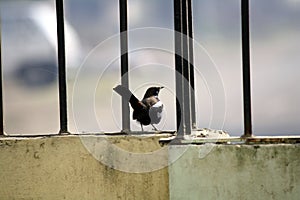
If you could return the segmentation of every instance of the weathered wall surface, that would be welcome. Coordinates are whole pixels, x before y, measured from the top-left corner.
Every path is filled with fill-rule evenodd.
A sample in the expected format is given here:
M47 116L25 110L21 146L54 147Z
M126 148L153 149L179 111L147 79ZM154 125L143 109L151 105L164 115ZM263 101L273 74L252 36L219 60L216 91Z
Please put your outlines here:
M91 151L86 149L79 136L59 136L43 138L0 138L0 200L13 200L46 199L93 200L97 199L106 200L122 199L153 200L180 200L186 200L193 199L197 200L224 199L236 200L259 199L300 199L300 145L296 144L274 145L213 145L169 146L167 160L172 161L169 166L146 173L127 173L113 169L99 162L100 156L96 159L90 152L99 150L95 145ZM158 143L158 137L151 137L141 138L130 136L114 136L109 141L122 149L136 153L155 152L161 148ZM132 166L144 166L140 169L153 163L165 158L163 154L156 154L162 158L133 163ZM89 145L91 136L86 136L86 141ZM113 153L112 157L117 157L121 155ZM113 163L116 167L118 162Z
M169 198L168 187L168 172L167 168L152 172L146 173L127 173L112 169L104 165L97 160L86 150L78 136L60 137L21 139L0 139L0 200L36 200L40 199L59 200L65 199L72 200L92 200L99 199L103 200L126 199L150 199L148 200L159 199L164 200ZM127 138L121 137L117 140L112 141L125 147L128 146L137 151L144 151L157 148L158 144L157 139L149 138L144 141L136 138L131 138L132 142ZM136 163L137 165L142 163Z
M274 199L283 200L281 199L291 200L300 198L300 145L206 145L190 146L182 157L169 167L170 187L170 199L175 200L217 199L258 200ZM173 149L174 152L183 147L178 146Z

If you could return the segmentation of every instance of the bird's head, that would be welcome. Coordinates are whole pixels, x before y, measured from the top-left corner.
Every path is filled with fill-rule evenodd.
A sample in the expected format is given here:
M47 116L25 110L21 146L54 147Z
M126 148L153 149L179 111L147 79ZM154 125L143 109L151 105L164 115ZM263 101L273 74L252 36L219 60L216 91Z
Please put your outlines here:
M144 98L147 98L153 96L158 96L160 89L162 89L165 87L152 87L148 88L144 96Z

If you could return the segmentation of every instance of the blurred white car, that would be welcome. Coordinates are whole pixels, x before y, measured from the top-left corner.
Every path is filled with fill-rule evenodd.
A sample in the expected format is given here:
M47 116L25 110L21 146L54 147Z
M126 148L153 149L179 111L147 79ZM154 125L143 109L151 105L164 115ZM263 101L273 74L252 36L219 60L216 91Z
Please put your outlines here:
M55 6L47 1L2 1L0 3L2 42L2 62L4 78L16 78L24 83L24 84L32 86L38 86L53 83L57 78L57 44L56 21ZM77 34L65 19L66 63L66 67L76 67L80 64L81 50L80 43Z

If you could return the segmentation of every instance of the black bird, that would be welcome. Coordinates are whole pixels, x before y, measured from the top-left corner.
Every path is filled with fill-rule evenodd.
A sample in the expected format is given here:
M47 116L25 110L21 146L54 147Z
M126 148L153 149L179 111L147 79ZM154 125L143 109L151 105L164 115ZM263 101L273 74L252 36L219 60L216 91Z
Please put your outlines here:
M112 89L115 91L124 98L128 101L133 109L133 119L138 121L141 125L142 132L143 130L143 125L149 125L151 124L156 131L157 131L156 127L152 124L157 124L160 122L161 118L161 114L163 109L163 105L161 101L159 100L158 96L160 89L165 88L163 87L152 87L148 88L142 100L141 101L136 98L129 89L121 85L119 85Z

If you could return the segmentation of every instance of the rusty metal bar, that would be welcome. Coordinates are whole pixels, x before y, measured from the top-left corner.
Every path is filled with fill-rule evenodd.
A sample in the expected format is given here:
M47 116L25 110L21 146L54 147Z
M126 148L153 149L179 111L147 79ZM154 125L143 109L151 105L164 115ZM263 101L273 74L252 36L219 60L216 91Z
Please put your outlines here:
M182 29L182 25L181 0L174 0L174 27L175 57L175 72L176 94L176 121L177 133L179 137L183 136L184 135L183 116L184 111L183 108L183 79L182 75L183 71L182 66L183 68L182 55L182 39L181 35Z
M249 0L241 0L241 4L242 26L242 48L243 70L243 87L244 109L244 137L251 137L252 135L252 129L251 108L251 92L250 61L250 49L249 18Z
M121 63L121 83L124 87L129 88L128 67L128 24L127 19L128 15L127 14L127 0L119 0L119 6L120 26L120 43ZM130 131L130 110L128 102L125 98L122 98L122 131Z
M66 77L66 71L65 50L65 44L64 23L64 13L63 0L56 0L56 6L57 28L57 32L58 54L58 60L59 82L59 95L60 117L60 133L67 133L68 131L67 106L67 98Z
M0 17L0 135L4 135L4 129L3 108L3 91L2 80L3 82L2 77L2 30L1 26L2 28L2 24L1 15Z
M183 66L183 75L184 79L183 83L184 106L183 104L184 110L184 116L185 134L191 134L191 116L190 87L190 76L189 55L189 49L188 28L188 13L187 0L182 0L182 46Z
M194 54L193 35L193 23L192 4L192 0L188 0L187 5L188 3L188 25L189 51L189 59L190 77L190 83L191 89L190 93L191 97L191 116L192 128L195 129L197 128L196 122L196 118L195 99L195 91L194 72Z

